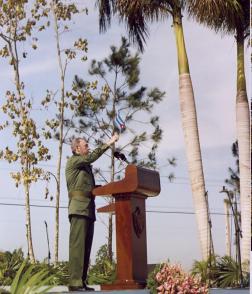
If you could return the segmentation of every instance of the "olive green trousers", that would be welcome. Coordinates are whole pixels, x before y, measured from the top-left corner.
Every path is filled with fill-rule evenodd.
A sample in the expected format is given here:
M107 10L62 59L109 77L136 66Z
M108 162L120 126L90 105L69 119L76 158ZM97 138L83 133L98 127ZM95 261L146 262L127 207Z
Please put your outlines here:
M86 282L89 263L94 231L94 221L84 216L76 215L70 215L70 225L69 248L69 274L70 276L69 285L72 286L82 287L84 282Z

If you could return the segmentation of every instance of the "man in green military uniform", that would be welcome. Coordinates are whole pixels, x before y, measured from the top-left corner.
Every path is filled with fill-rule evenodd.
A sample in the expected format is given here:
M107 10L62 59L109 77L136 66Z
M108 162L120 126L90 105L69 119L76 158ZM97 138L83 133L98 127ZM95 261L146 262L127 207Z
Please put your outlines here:
M70 276L69 291L91 291L95 289L87 287L86 282L91 249L94 231L95 211L95 204L94 197L92 194L92 190L95 186L95 181L93 176L91 163L98 159L119 137L118 134L114 134L107 143L96 149L92 152L89 152L88 144L85 139L77 138L72 141L71 147L73 154L67 161L65 173L69 198L69 209L68 211L70 223L69 250L69 272Z

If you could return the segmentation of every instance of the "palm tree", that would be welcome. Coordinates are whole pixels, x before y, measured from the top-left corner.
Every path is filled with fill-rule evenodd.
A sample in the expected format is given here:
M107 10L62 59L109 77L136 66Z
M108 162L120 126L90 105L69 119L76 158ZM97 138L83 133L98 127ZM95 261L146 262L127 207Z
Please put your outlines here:
M243 270L241 274L239 265L232 257L228 256L225 256L217 258L216 267L216 273L215 282L216 286L221 288L234 287L239 287L242 285L247 288L249 282L248 281L248 272L244 271Z
M249 260L250 252L250 236L251 201L250 186L251 177L250 156L250 120L248 99L246 89L246 85L244 65L244 43L249 34L250 10L250 5L249 0L233 0L225 1L219 0L215 1L207 0L188 0L189 6L189 13L201 23L205 24L217 31L228 33L235 35L237 47L237 82L236 105L236 120L237 136L239 152L240 188L241 218L241 224L243 237L241 241L241 248L242 262Z
M182 11L185 1L173 0L133 0L97 0L97 4L100 14L100 27L101 31L105 31L110 26L111 15L118 15L121 20L126 22L130 38L133 42L137 43L141 51L143 51L145 42L149 34L147 24L148 21L152 21L159 20L166 17L171 16L173 20L173 27L176 41L178 60L179 82L180 105L182 122L185 142L189 173L198 228L199 234L201 252L203 259L207 259L210 253L211 245L210 223L208 214L205 184L199 138L196 109L195 105L194 96L187 55L184 37L182 21Z
M209 260L198 260L200 261L195 260L192 267L191 272L192 276L199 278L201 282L205 284L209 287L214 286L214 282L216 274L216 259L219 258L215 255L212 255L212 256L207 259Z

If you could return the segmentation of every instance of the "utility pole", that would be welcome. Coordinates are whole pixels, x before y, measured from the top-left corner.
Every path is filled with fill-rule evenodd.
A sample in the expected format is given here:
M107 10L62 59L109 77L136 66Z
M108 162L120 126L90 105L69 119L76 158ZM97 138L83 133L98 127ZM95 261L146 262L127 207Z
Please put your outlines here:
M236 253L236 260L238 264L239 269L240 281L240 288L244 288L243 281L242 269L241 260L240 239L241 237L242 239L242 233L240 227L240 223L238 217L238 213L236 197L235 198L233 203L233 200L234 196L232 191L227 190L224 185L223 188L220 192L221 193L226 193L228 197L231 207L234 218L235 232Z
M51 255L50 250L49 241L48 228L47 223L48 222L44 221L46 229L47 242L48 248L48 264L50 264Z
M212 224L210 214L208 198L208 191L206 191L205 194L206 201L207 207L207 214L208 220L210 231L209 233L210 237L209 255L208 259L209 275L209 286L211 286L212 276L212 261L216 262L215 261L214 254L214 250L212 234Z

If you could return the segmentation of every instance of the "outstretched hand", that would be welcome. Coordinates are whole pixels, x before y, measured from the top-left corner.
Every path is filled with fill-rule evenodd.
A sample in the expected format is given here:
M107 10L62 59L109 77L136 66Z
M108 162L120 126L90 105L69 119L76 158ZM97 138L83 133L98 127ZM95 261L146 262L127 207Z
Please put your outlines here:
M109 145L111 145L117 141L118 141L119 137L118 133L114 133L114 134L107 143Z

